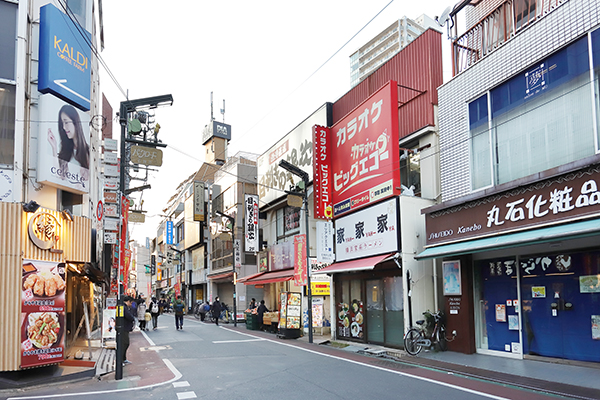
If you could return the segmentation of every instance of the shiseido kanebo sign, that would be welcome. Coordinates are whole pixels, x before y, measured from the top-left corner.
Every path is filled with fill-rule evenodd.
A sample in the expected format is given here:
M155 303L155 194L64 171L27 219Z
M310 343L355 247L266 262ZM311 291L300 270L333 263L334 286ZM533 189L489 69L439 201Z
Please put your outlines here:
M595 166L590 168L505 192L445 209L426 214L427 245L432 245L493 234L508 232L529 227L534 228L538 225L556 223L600 213L600 166Z

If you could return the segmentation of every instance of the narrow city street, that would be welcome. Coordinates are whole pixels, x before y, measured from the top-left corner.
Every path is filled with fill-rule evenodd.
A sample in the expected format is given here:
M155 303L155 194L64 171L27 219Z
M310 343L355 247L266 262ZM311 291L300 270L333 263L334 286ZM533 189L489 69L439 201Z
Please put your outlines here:
M462 377L444 372L421 368L392 361L360 356L327 346L320 346L296 340L281 341L274 337L227 325L218 326L186 317L182 331L175 330L173 315L160 316L158 330L132 333L132 344L127 356L133 363L124 367L123 380L114 381L114 373L110 373L98 379L94 378L66 384L46 385L25 390L0 392L0 399L50 399L54 398L119 399L145 398L160 399L273 399L277 398L296 399L408 399L443 398L448 400L485 399L547 399L556 397Z

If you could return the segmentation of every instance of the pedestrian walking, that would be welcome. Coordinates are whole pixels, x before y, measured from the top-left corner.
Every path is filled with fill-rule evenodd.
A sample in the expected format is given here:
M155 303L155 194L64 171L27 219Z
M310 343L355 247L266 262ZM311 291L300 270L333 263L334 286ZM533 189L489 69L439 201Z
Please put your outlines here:
M144 299L140 297L139 299L138 297L137 317L139 322L139 327L142 331L146 330L146 320L145 316L147 308L147 306Z
M130 342L129 334L133 329L135 325L135 317L133 313L132 306L133 298L129 296L125 296L123 301L124 301L123 313L124 319L124 325L122 331L123 357L123 365L130 364L132 363L127 358L127 352Z
M181 298L181 295L178 295L177 298L174 303L175 319L176 329L179 330L183 330L183 318L185 309L185 305Z
M152 300L149 307L151 315L152 320L153 330L156 330L158 327L158 317L160 314L160 309L159 304L156 298L157 297L152 297Z
M215 320L216 325L218 326L219 317L221 313L222 307L222 306L219 300L219 299L218 295L215 299L215 300L212 305L212 315Z

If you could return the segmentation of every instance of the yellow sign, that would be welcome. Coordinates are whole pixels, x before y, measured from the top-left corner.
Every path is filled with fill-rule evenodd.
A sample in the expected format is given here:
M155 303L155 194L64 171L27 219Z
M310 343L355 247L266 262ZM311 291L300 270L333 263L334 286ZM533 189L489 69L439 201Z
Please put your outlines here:
M311 294L314 296L325 296L330 295L330 282L318 282L320 281L315 282L311 281Z

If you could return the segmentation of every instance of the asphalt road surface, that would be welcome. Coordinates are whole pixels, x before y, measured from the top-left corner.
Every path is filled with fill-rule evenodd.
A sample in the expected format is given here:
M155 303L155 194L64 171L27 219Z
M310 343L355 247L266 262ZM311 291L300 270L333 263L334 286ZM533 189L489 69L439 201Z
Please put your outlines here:
M159 330L133 334L132 349L129 357L135 363L124 367L124 380L114 381L114 373L101 379L88 379L76 382L37 387L0 394L0 398L19 399L109 399L113 400L150 399L286 399L433 399L456 400L487 399L515 399L532 400L558 398L520 389L467 378L434 370L405 365L393 361L370 358L341 350L303 343L295 340L273 340L274 336L259 335L247 330L232 330L226 325L217 326L186 318L183 331L175 331L173 316L161 316Z

